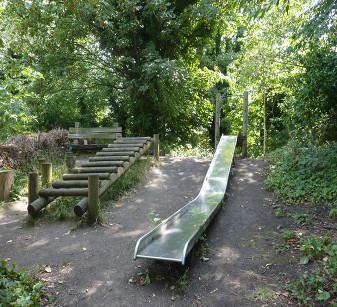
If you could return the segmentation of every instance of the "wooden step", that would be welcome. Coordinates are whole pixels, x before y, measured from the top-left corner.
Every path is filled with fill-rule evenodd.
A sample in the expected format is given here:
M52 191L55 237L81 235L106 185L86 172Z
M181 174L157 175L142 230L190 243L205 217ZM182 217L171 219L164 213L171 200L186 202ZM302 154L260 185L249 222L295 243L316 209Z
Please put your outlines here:
M102 155L104 156L99 156L91 157L90 156L89 161L121 161L129 161L130 157L128 156L118 156Z
M93 175L97 175L100 177L98 178L102 180L106 179L105 180L109 179L110 175L110 173L78 173L76 174L64 174L63 176L63 180L86 180L89 178L87 177Z
M107 156L105 155L114 156L132 156L136 153L133 151L126 151L122 152L124 151L119 152L109 151L100 151L95 154L98 156Z
M63 188L87 188L88 186L88 180L69 180L67 181L59 180L52 183L52 187L56 189Z
M123 148L121 149L128 148L136 148L143 147L144 145L143 143L139 143L135 144L136 143L129 143L131 144L127 143L129 144L108 144L108 148Z
M133 151L131 152L139 151L140 149L140 147L136 146L138 147L110 147L102 148L102 152L126 152ZM118 146L120 145L116 144L114 144Z
M78 167L73 169L72 171L75 173L115 173L118 171L118 167L116 166L107 167L109 166L102 166L92 165L88 167Z
M127 161L112 161L106 160L96 161L95 159L95 161L83 163L81 167L100 167L104 166L107 167L111 167L124 166Z
M87 196L88 194L88 189L86 188L67 188L57 189L47 188L49 189L44 189L39 192L39 196L43 197L47 197L56 196L56 197L63 196Z

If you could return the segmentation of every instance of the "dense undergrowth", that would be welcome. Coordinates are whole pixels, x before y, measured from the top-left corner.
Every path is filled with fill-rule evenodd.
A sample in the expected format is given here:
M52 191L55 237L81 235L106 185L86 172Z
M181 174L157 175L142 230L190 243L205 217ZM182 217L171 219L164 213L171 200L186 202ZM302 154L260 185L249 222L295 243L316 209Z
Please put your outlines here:
M302 306L337 306L337 242L336 237L337 223L337 142L318 146L313 144L306 145L293 141L287 145L274 151L268 156L269 166L267 184L281 201L287 205L278 205L273 209L277 217L288 217L294 220L296 229L283 231L283 238L288 242L287 251L293 253L299 250L300 252L298 263L306 268L299 275L298 279L292 280L288 285L288 289L294 299ZM303 229L306 234L299 239L294 233L302 233ZM312 213L306 213L300 212L305 208Z
M306 146L294 141L283 147L269 154L268 159L270 164L268 177L266 183L280 199L290 203L307 203L332 202L337 199L337 178L336 174L337 166L337 143L333 143L317 146L311 144Z

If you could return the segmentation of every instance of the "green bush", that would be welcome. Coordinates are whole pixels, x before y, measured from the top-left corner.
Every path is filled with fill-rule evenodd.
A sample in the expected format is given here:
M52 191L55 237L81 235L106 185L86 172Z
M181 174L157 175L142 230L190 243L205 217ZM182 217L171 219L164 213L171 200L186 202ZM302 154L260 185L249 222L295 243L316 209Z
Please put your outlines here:
M320 146L312 144L304 146L298 142L292 141L285 146L276 150L268 155L269 167L268 177L266 183L274 192L280 198L286 201L299 203L306 202L312 203L325 202L332 202L337 199L337 178L336 174L337 164L337 143L326 144Z
M0 261L0 306L40 306L40 303L44 295L42 290L43 284L25 273L16 271L14 265L11 269L5 261Z

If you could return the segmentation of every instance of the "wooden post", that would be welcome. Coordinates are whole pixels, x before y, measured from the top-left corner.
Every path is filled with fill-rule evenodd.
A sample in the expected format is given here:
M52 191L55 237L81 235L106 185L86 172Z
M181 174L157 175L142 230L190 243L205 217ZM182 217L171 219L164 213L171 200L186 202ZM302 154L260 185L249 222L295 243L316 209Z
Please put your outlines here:
M66 157L66 161L67 171L70 172L75 168L76 164L76 156L73 154L68 153Z
M37 172L33 172L29 174L28 183L28 204L30 204L38 198L39 186L38 178L38 174Z
M75 128L80 128L80 122L75 122ZM74 145L78 145L79 143L79 142L76 138L74 141ZM77 132L79 131L75 130L76 133L79 133Z
M159 161L160 147L160 145L159 134L154 134L154 156L155 160Z
M216 149L220 139L220 129L221 111L221 97L220 93L217 93L216 96L215 117L215 149Z
M42 186L43 188L50 187L51 187L52 181L52 164L50 163L42 163L42 176L41 180Z
M89 176L88 177L88 217L89 223L94 223L97 221L99 214L99 176L95 175L91 175Z
M0 170L0 201L6 201L9 197L11 190L12 187L14 183L14 171L12 170Z
M263 123L264 130L263 145L263 155L265 158L266 153L267 141L267 121L266 106L266 102L267 98L266 91L263 95L263 112L264 116Z
M44 158L39 158L38 161L38 171L41 175L42 171L42 164L46 162L46 159Z
M249 95L248 91L245 91L244 94L243 114L243 122L242 135L243 139L242 146L242 157L246 158L248 153L247 150L247 146L248 128L248 109Z

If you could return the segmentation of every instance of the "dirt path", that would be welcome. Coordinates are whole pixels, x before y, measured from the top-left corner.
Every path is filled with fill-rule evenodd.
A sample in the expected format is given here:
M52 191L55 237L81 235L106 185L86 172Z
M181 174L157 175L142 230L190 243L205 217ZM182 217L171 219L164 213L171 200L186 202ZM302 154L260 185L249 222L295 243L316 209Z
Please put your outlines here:
M263 183L264 178L263 173L264 162L252 160L240 160L234 168L225 203L207 231L207 240L193 250L187 267L143 260L132 261L135 244L138 238L152 227L149 216L152 211L156 211L163 218L174 212L198 193L209 165L209 160L192 158L184 159L164 157L159 167L152 168L138 190L112 205L107 215L107 225L94 228L80 228L70 232L74 224L68 222L44 224L28 228L22 221L26 214L24 202L18 203L8 209L0 211L0 258L4 259L9 258L20 266L28 267L46 265L51 266L51 273L43 273L42 278L48 281L49 288L58 295L55 306L261 306L262 302L256 299L256 295L267 293L269 289L278 291L277 274L279 269L288 259L275 258L274 247L277 241L277 227L281 221L274 217L270 206L271 196L265 189ZM200 257L206 253L209 260L205 262L200 261Z

